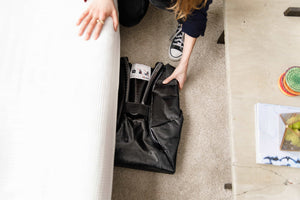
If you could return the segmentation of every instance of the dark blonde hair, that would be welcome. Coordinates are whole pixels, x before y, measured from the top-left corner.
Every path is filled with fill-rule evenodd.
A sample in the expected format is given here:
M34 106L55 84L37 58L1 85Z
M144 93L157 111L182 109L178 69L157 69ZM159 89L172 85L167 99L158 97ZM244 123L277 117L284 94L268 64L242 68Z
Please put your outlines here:
M188 15L192 13L194 10L199 9L200 9L206 6L207 0L177 0L175 4L169 8L169 9L174 11L176 16L176 20L181 19L185 21L187 19Z

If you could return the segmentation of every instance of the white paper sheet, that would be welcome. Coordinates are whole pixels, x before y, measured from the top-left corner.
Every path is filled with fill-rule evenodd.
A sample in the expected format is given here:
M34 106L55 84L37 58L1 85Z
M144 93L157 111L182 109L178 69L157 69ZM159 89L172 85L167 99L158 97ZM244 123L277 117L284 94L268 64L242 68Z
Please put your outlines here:
M119 32L114 32L111 17L106 20L99 39L87 41L78 36L79 27L75 25L77 20L87 5L83 0L46 1L30 0L15 0L11 1L1 1L0 6L0 151L0 200L105 200L111 198L114 152L118 86L120 49Z

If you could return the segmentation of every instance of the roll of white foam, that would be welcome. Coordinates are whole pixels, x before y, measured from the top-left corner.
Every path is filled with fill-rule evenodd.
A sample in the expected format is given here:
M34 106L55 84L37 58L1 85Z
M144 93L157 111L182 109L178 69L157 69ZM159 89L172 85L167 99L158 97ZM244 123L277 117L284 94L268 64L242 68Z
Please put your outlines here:
M0 200L105 200L111 198L114 152L119 70L120 45L119 32L114 32L111 18L107 19L98 40L91 39L87 41L77 35L80 28L76 26L76 21L87 5L83 0L53 0L49 1L27 0L16 0L12 1L1 1L0 6L0 150Z

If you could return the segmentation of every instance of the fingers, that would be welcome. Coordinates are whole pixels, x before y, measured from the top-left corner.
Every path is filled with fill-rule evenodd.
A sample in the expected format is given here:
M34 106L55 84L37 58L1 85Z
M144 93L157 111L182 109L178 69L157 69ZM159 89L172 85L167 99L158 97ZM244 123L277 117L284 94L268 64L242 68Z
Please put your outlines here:
M96 18L92 18L86 30L86 34L85 38L87 41L90 37L97 23Z
M82 20L89 14L89 11L87 10L85 11L84 11L78 20L76 24L77 26L81 24Z
M86 32L85 40L89 40L93 32L94 32L94 39L97 39L99 36L103 26L103 23L99 22L97 22L97 19L104 21L105 21L106 17L107 16L103 13L99 18L97 17L93 17L93 15L88 13L87 14L84 12L78 21L78 25L81 24L81 26L79 32L79 36L81 36Z
M99 36L102 29L103 25L102 23L97 23L94 31L94 38L95 40L98 39Z
M111 16L113 20L114 30L117 31L118 24L119 22L118 23L118 18L117 11L115 10L113 11Z
M86 28L89 24L92 19L92 17L93 16L90 15L86 16L82 23L81 27L79 31L79 35L82 36Z
M179 89L181 90L183 88L183 84L185 84L179 81Z
M86 32L85 40L89 40L92 34L93 34L95 40L98 39L99 36L103 27L103 23L99 22L97 24L97 19L102 20L100 21L105 21L107 17L108 16L112 17L114 30L117 31L118 25L119 25L118 16L116 9L113 9L113 10L110 15L104 12L103 11L100 15L95 13L89 12L89 10L84 11L78 20L76 24L78 25L82 24L81 25L79 32L79 36L81 36Z
M102 28L104 24L100 22L97 22L96 25L94 33L94 39L96 40L99 36L101 32ZM105 14L103 14L97 19L104 21L105 21L106 17Z
M168 84L168 83L175 78L173 77L175 76L171 75L169 77L165 79L162 83L164 84Z
M170 76L165 79L162 83L165 84L167 84L174 79L176 79L178 82L179 89L182 89L184 84L184 81L180 80L182 79L177 79L175 75L171 74Z

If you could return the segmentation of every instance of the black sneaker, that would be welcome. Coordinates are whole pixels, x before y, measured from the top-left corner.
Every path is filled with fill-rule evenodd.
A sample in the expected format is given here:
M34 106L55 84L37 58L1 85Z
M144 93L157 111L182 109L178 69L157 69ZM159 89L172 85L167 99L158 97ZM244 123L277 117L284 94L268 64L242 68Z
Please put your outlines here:
M184 41L184 33L182 31L182 24L178 24L178 26L174 35L170 38L171 42L169 49L169 58L173 61L179 61L181 59L183 51Z

